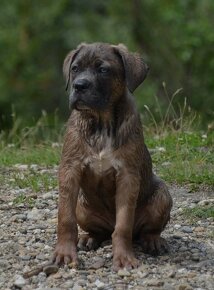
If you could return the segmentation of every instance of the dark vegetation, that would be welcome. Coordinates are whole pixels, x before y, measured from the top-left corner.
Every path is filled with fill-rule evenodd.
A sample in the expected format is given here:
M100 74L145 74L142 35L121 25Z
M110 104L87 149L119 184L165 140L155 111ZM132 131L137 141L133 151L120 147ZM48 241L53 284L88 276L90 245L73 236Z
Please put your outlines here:
M66 92L61 70L63 60L67 52L81 42L90 42L99 41L126 44L130 50L142 53L150 67L150 73L144 84L135 93L139 107L146 121L149 114L144 105L148 106L158 123L161 117L158 107L165 108L175 91L179 90L174 99L174 109L177 113L186 99L186 104L201 115L200 123L205 125L210 124L214 116L213 112L214 104L214 84L213 80L214 70L214 56L213 52L214 42L214 1L210 0L198 1L193 0L163 1L148 0L100 1L96 0L88 1L84 0L38 1L21 0L17 1L10 1L2 0L1 4L0 17L0 36L1 40L0 49L1 62L0 69L0 130L7 130L14 126L14 115L16 114L16 125L22 128L36 123L43 109L48 113L49 126L54 126L54 117L58 111L59 120L65 120L68 114ZM168 117L169 121L171 117L169 113Z

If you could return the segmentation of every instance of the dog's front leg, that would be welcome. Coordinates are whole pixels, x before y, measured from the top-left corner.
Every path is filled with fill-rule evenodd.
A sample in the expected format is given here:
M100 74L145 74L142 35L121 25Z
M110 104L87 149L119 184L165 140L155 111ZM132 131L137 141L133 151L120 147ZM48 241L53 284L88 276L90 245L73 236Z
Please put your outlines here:
M63 263L67 264L71 262L74 264L78 264L77 249L77 243L78 233L76 215L76 209L77 201L79 190L79 183L80 175L78 172L77 168L67 168L67 166L61 166L59 172L59 195L58 218L58 224L57 243L53 257L53 261L57 264Z
M136 175L128 173L127 170L123 170L123 172L120 172L117 177L116 202L116 222L115 229L112 235L113 253L113 266L116 271L120 268L135 268L138 266L138 262L134 255L132 245L132 236L136 204L139 192L139 179Z

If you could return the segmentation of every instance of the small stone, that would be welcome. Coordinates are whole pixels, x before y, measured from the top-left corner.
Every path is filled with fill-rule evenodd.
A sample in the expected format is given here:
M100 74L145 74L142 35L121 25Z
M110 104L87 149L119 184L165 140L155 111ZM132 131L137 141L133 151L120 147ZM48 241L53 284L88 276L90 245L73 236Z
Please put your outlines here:
M33 208L32 210L27 213L27 219L30 220L37 221L35 220L40 220L42 217L40 212L37 208Z
M187 233L192 233L193 231L191 227L187 226L183 226L181 229L182 232Z
M187 276L188 278L192 278L196 277L196 273L192 272L188 273Z
M87 281L85 280L87 279L80 279L76 281L76 285L77 284L80 286L85 286Z
M44 287L40 287L35 289L36 290L60 290L63 288L53 287L46 287L42 288ZM32 289L32 288L31 287L31 289Z
M192 260L196 262L200 261L200 258L197 254L193 254L192 256Z
M168 278L174 278L176 276L176 272L174 271L170 271L168 275Z
M46 260L46 256L42 254L40 254L36 256L37 259L42 261Z
M212 204L214 203L214 199L206 199L208 200L203 200L198 203L198 205L203 206L207 205Z
M122 277L126 276L130 276L131 275L129 271L128 271L124 268L125 269L120 269L117 274Z
M15 166L13 166L20 170L24 170L23 171L28 169L28 165L26 164L15 164Z
M36 164L32 164L28 167L31 167L29 168L33 170L38 169L38 165Z
M177 224L176 225L175 223L174 228L177 229L181 228L181 225Z
M24 221L26 220L26 215L24 214L17 214L13 216L12 216L10 220L12 222L16 222L21 220Z
M167 166L171 165L171 162L167 161L166 161L162 163L162 166Z
M19 288L23 288L26 284L26 280L20 275L17 275L15 279L14 285Z
M98 289L103 289L105 286L105 284L99 280L98 279L95 281L95 285L96 285Z
M29 261L31 258L31 256L27 255L23 255L25 256L21 256L21 259L24 261Z
M7 260L1 259L0 260L0 269L6 269L10 267L9 262Z
M184 246L182 246L178 249L182 252L184 252L188 250L188 248Z
M188 284L181 284L177 286L176 289L177 290L193 290L193 288Z
M73 289L74 290L83 290L82 286L78 285L79 284L74 284Z
M58 266L54 265L47 265L49 266L45 266L43 269L43 271L48 277L48 275L57 273L59 269Z
M152 286L156 287L163 286L164 285L164 281L159 281L155 279L148 281L147 284L148 286Z
M62 278L62 274L58 272L56 273L51 276L51 277L55 279L61 279Z
M48 192L44 193L42 197L44 198L42 199L53 199L53 192L49 191L51 192Z
M196 227L194 230L194 232L203 232L204 230L204 228L202 227Z
M182 238L182 236L180 235L173 235L173 238L177 240L183 239Z
M45 281L47 277L45 273L44 272L40 272L38 275L38 279L40 282L44 282Z
M96 270L104 266L105 260L102 258L97 258L95 262L91 265L90 266L89 268L91 269L95 269Z
M60 285L64 288L62 289L76 289L71 287L73 287L73 281L69 280L67 281L62 285ZM82 288L79 289L83 289L81 286L78 286ZM78 289L80 288L76 288Z

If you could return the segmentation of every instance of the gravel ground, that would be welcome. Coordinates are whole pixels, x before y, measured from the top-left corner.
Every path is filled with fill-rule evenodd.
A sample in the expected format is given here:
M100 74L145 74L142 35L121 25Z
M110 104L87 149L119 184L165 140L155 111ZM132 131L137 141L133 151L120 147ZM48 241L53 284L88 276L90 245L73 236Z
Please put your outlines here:
M163 235L167 240L170 247L170 253L156 258L142 253L139 245L133 246L136 254L142 265L137 269L130 271L124 269L116 273L112 272L112 249L111 242L106 242L96 251L87 252L79 251L80 265L79 269L73 269L66 266L62 268L50 267L43 268L44 264L49 260L56 242L57 205L58 191L52 188L48 192L42 191L36 194L29 188L19 189L10 185L12 180L12 172L19 171L24 176L29 172L29 167L22 165L15 167L0 169L0 180L4 180L0 187L0 289L56 289L73 289L77 290L86 289L170 289L186 290L193 289L214 289L214 248L212 240L213 236L214 222L212 218L192 220L186 218L182 213L184 208L194 207L198 204L214 204L214 194L210 189L198 192L189 192L188 188L171 186L170 189L174 202L171 221ZM50 173L56 176L57 168L42 168L35 165L31 167L30 172ZM23 274L42 265L43 271L29 278L23 278ZM14 203L15 198L26 195L31 202Z

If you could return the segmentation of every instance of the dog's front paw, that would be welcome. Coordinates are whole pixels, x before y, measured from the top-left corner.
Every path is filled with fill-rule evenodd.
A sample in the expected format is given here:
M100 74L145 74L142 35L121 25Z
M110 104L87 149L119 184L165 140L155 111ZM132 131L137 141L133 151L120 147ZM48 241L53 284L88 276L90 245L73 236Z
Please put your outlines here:
M137 268L139 265L139 261L137 260L132 252L132 251L122 251L119 253L114 255L113 260L113 268L116 272L117 271L122 268L125 268L129 270L135 268Z
M79 265L78 264L77 248L76 245L72 244L71 241L67 241L65 242L59 242L56 246L52 259L52 262L58 265L63 264L68 264L72 263L74 267L75 266Z

